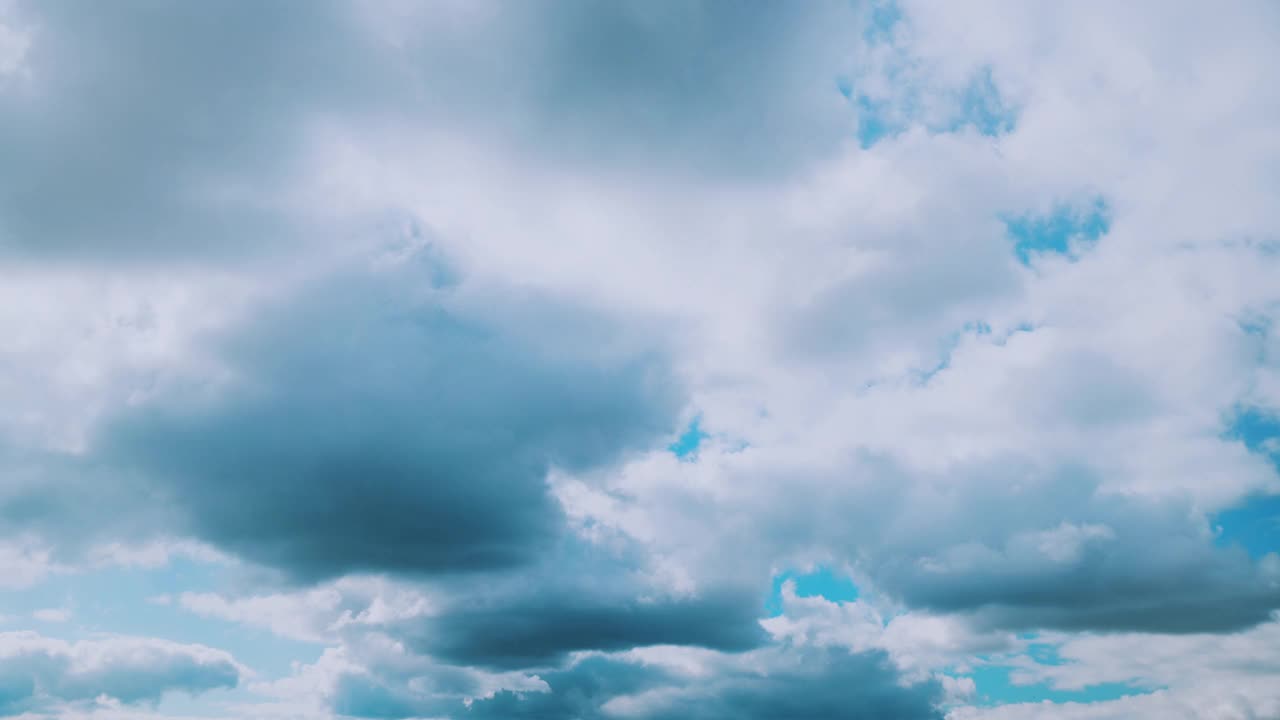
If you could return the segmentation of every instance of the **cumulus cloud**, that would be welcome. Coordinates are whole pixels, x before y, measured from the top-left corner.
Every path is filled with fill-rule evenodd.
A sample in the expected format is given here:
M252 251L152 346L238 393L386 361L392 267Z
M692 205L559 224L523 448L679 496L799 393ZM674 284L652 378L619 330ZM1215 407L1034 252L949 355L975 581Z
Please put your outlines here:
M1280 407L1276 177L1280 92L1265 70L1280 63L1275 5L1243 1L1211 12L1171 4L813 3L480 2L105 4L0 2L0 425L0 584L25 592L53 578L75 585L78 568L162 568L173 558L236 568L230 579L154 590L195 623L233 622L327 648L252 690L276 702L227 710L247 716L510 717L800 717L1241 716L1274 714L1273 659L1261 652L1280 604L1278 549L1213 528L1280 491L1271 430L1239 427ZM13 712L105 695L122 703L153 702L163 689L234 686L243 670L219 653L148 641L83 671L101 647L13 635L23 646L4 685ZM962 708L988 690L973 669L996 657L1016 669L1013 679L1063 689L1134 680L1150 694L1106 703ZM783 587L782 614L757 623L776 577L818 562L852 578L860 598L842 606ZM1195 688L1176 681L1198 654L1230 668ZM683 459L667 448L695 417L706 437ZM1046 638L1069 663L1047 666L1028 655L1031 636ZM1209 700L1232 681L1244 687L1235 699ZM1145 656L1127 675L1113 657Z
M662 666L617 657L590 656L541 677L543 687L531 689L504 689L470 701L463 707L452 706L427 696L381 686L364 676L345 675L338 681L334 695L334 709L341 714L362 717L407 717L446 712L458 718L536 718L559 717L602 718L634 717L655 718L751 718L806 717L859 718L898 717L906 719L942 718L935 706L941 690L933 681L903 686L881 653L850 654L843 651L816 651L773 653L753 658L751 664L717 656L714 673L691 677Z
M153 639L112 636L82 640L72 643L44 637L31 632L9 632L0 634L0 710L10 714L51 711L68 703L82 703L104 697L124 703L155 703L167 692L180 691L195 694L214 689L235 687L248 671L225 652L198 645L185 645Z
M65 488L82 486L75 474L103 473L133 480L170 512L173 529L298 577L316 578L348 571L385 570L424 572L479 570L525 563L557 535L558 511L542 480L551 466L582 470L613 461L621 453L653 443L674 428L681 391L655 348L647 348L591 314L536 295L431 291L429 271L409 265L325 278L259 310L255 323L217 339L228 380L211 388L209 377L167 377L147 401L121 411L102 425L87 468L74 459L63 460L63 483L36 483L28 488L46 508L70 501ZM503 304L510 315L494 319Z

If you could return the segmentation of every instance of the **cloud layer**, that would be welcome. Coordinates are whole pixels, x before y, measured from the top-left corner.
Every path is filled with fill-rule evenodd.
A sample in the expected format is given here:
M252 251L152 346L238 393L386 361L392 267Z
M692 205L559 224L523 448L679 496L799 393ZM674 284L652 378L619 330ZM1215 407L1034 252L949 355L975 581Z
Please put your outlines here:
M107 718L126 713L243 717L764 718L1268 717L1278 710L1272 642L1280 606L1280 547L1274 529L1280 450L1280 251L1280 88L1265 72L1280 63L1280 13L1265 1L1205 9L1186 4L852 3L443 2L0 2L0 541L2 621L42 625L0 634L2 712Z

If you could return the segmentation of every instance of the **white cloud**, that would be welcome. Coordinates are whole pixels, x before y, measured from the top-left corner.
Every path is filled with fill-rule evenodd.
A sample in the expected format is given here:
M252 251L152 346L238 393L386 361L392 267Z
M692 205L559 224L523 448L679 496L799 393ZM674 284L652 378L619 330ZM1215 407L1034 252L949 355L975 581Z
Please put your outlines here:
M63 623L69 621L74 613L68 608L43 608L37 610L32 613L33 618L42 622L51 623Z
M378 577L347 576L338 580L299 591L237 597L226 597L213 593L184 592L173 599L165 597L165 602L174 602L183 608L199 615L268 629L279 636L317 643L335 642L345 631L365 627L375 628L399 621L430 615L436 610L431 597L413 586Z
M0 543L0 587L15 589L26 588L37 584L49 575L55 573L66 572L70 569L53 561L51 550L37 539L28 537Z

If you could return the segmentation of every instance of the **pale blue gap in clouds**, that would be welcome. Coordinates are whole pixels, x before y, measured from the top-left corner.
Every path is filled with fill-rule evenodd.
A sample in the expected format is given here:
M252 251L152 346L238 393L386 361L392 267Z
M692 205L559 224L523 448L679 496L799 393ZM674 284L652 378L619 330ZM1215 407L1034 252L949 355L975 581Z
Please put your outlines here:
M956 133L971 128L983 136L995 137L1012 132L1016 123L1016 112L1006 105L993 79L990 68L984 68L977 72L957 99L959 107L955 115L938 124L930 123L925 126L932 133ZM917 111L918 99L908 94L903 98L874 98L858 91L853 80L839 77L836 88L852 106L858 117L857 135L860 147L864 150L887 138L896 137L921 120Z
M1016 113L1013 108L1007 106L995 83L990 67L985 67L974 76L962 96L962 113L950 130L956 132L971 126L984 136L994 137L1011 132L1016 125Z
M182 592L209 592L226 585L225 575L235 570L179 557L158 568L108 566L72 574L56 574L29 588L2 591L0 612L9 617L0 630L37 629L42 635L73 642L101 633L153 637L186 644L200 644L230 652L236 659L267 678L289 674L293 660L318 657L321 646L279 637L265 628L255 628L228 621L202 617L178 605L176 595ZM34 621L30 615L41 608L65 608L71 611L68 621L57 623ZM162 596L169 598L164 604L156 600Z
M673 443L668 446L668 450L679 459L692 461L696 458L696 454L703 441L711 437L700 428L701 418L695 417L684 432Z
M852 106L858 117L857 137L861 148L868 149L883 139L895 137L922 120L918 109L921 104L917 83L898 77L898 71L892 64L887 71L891 83L902 96L890 98L874 98L858 89L855 81L847 77L837 78L837 89ZM937 117L926 124L929 132L946 133L960 132L971 127L983 136L994 137L1011 132L1016 125L1016 110L1007 105L996 84L990 67L984 67L974 73L967 86L961 90L955 99L959 107L955 116L939 123ZM879 2L872 5L868 22L862 40L870 46L892 46L896 29L903 23L903 13L895 2ZM945 94L954 94L955 90L941 90Z
M953 355L963 339L968 336L983 339L997 346L1003 346L1015 335L1034 332L1036 328L1033 324L1025 322L1017 324L997 335L986 321L967 321L959 331L950 334L941 341L938 361L933 366L912 370L913 378L919 385L926 385L936 376L950 367Z
M803 573L791 570L780 573L773 578L771 591L764 605L768 617L776 617L783 614L782 587L788 581L794 581L797 597L817 597L840 604L856 600L859 596L858 587L848 578L837 574L828 568L820 566L811 571Z
M1240 504L1217 514L1212 520L1217 533L1216 542L1222 546L1239 545L1256 558L1274 552L1280 552L1280 494L1250 496ZM1252 407L1239 407L1234 410L1223 438L1240 442L1251 452L1265 456L1280 472L1280 413Z
M990 706L1017 703L1047 702L1058 703L1070 702L1083 703L1100 702L1153 692L1154 688L1139 687L1123 682L1100 683L1073 690L1056 689L1043 682L1028 684L1015 682L1012 676L1017 667L1002 664L1001 660L982 657L983 664L973 669L969 674L974 681L979 705ZM1060 657L1056 645L1035 641L1036 633L1028 633L1018 636L1025 640L1031 640L1026 647L1025 655L1040 666L1061 666L1068 663Z
M1006 214L1000 218L1005 225L1007 234L1014 244L1013 250L1021 264L1030 265L1035 257L1044 254L1055 254L1077 259L1079 253L1091 247L1111 229L1110 207L1103 197L1096 197L1084 207L1062 205L1047 214Z
M1016 684L1011 677L1013 667L994 665L984 665L973 670L969 675L974 681L979 705L992 706L1019 703L1037 703L1041 702L1064 703L1068 702L1087 703L1107 701L1135 695L1149 694L1153 689L1142 688L1123 683L1111 682L1092 685L1079 689L1068 690L1051 688L1048 683Z

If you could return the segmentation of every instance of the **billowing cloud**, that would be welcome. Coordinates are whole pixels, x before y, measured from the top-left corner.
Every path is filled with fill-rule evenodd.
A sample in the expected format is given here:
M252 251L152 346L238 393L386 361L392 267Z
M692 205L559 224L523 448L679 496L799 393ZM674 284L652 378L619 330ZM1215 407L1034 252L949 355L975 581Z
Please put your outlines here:
M251 325L224 340L231 381L211 395L206 387L178 387L108 423L99 452L122 469L151 478L160 497L171 498L196 536L247 558L301 577L320 577L348 571L464 572L524 564L557 535L559 513L542 480L552 466L582 471L614 460L624 451L656 442L674 426L680 391L659 358L624 347L627 338L609 339L610 327L586 313L537 297L486 295L469 301L490 304L481 311L443 290L431 293L427 275L411 271L335 277L311 286L277 306L261 308ZM500 303L509 305L521 326L490 320Z
M155 703L166 693L176 691L194 694L218 688L234 688L247 671L227 653L199 645L186 645L146 638L104 637L69 643L28 632L0 632L0 712L20 714L26 711L45 712L65 703L92 701L103 696L124 703Z
M667 718L690 717L718 720L726 718L822 717L847 719L893 717L909 720L942 718L935 706L940 697L939 684L930 681L906 686L899 683L896 672L880 652L852 654L837 649L761 655L748 665L721 658L712 672L693 677L666 666L617 657L591 656L542 677L544 687L527 690L502 690L471 702L464 708L452 708L451 716L461 718ZM335 710L346 716L399 718L447 711L444 703L371 683L367 677L346 675L339 679L334 697Z
M1280 605L1275 414L1280 406L1280 212L1276 203L1280 88L1266 73L1280 63L1275 5L1243 1L1208 12L1162 3L928 3L534 2L87 3L0 0L0 584L16 598L5 623L41 622L65 641L18 633L0 688L9 712L123 713L175 690L233 686L247 671L219 651L80 633L155 626L157 638L225 638L240 661L255 647L272 671L205 715L236 717L954 717L1264 717L1275 712L1274 616ZM819 565L856 591L856 600L818 597L782 580ZM1141 696L1089 700L1118 686ZM1046 709L1024 698L1079 701Z

